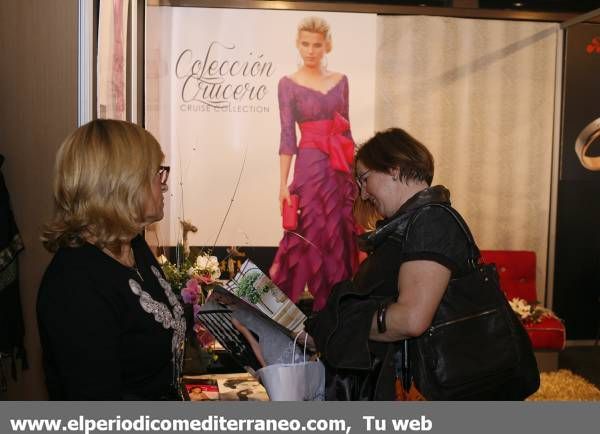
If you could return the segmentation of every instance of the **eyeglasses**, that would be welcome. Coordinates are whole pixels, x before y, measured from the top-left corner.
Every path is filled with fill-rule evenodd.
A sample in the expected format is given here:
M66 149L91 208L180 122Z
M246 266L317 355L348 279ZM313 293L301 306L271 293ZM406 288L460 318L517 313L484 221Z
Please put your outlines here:
M361 174L356 176L355 179L358 186L361 191L364 186L365 186L367 178L367 176L371 170L372 169L368 169Z
M170 171L170 167L168 166L164 166L160 165L156 175L159 175L161 184L165 185L168 179Z

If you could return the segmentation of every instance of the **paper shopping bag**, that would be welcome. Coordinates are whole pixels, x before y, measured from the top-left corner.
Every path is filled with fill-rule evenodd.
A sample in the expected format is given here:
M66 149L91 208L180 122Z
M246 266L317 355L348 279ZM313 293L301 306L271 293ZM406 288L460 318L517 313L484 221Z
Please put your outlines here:
M325 380L325 367L321 361L306 361L306 342L305 340L304 353L304 361L296 363L274 364L262 368L257 371L263 385L272 401L309 401L324 400ZM294 349L295 351L297 341L299 334L294 341ZM291 361L295 360L293 353Z

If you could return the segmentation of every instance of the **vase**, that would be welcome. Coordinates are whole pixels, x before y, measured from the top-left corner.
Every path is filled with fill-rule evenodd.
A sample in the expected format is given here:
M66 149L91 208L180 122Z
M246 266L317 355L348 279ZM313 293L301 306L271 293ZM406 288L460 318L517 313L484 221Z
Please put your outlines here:
M187 326L184 351L183 374L186 375L199 375L207 373L209 367L213 360L213 355L198 342L195 327L195 319L193 313L193 305L187 303L183 305Z

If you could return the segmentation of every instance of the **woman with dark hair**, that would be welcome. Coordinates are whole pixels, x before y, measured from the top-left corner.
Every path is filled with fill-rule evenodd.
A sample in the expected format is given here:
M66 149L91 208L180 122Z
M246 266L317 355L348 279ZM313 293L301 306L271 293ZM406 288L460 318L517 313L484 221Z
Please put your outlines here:
M325 308L308 325L308 331L313 336L317 349L326 353L326 362L335 367L355 368L363 373L361 389L347 390L343 384L328 384L329 399L340 398L340 391L346 390L348 399L375 399L392 400L397 397L396 378L400 376L400 366L396 358L401 356L396 343L422 334L430 325L451 278L468 271L469 243L461 229L449 212L431 204L450 206L450 192L442 186L431 186L434 172L433 158L427 148L403 130L395 128L378 133L357 151L355 173L361 200L383 217L374 231L364 234L359 242L361 249L369 253L352 282L336 287ZM414 386L409 386L399 392L398 397L421 398ZM406 237L405 230L410 220L411 228Z
M178 399L186 325L181 306L163 275L160 267L140 233L147 225L163 218L164 194L167 190L168 167L161 165L164 157L159 144L151 134L135 124L114 120L95 120L75 130L64 142L57 153L54 186L54 215L41 238L45 246L54 256L44 275L38 295L37 310L47 384L50 398L60 400Z

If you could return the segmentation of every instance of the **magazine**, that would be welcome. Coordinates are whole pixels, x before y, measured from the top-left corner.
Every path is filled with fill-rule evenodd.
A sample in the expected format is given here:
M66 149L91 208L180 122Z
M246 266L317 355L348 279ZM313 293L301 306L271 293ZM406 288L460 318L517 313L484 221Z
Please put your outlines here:
M269 401L268 393L255 377L247 373L231 373L229 374L210 374L195 376L184 376L183 383L183 395L186 400L195 401L214 401L218 400L231 401Z
M302 311L250 260L246 260L235 277L224 284L215 286L198 312L197 317L221 345L232 354L234 359L252 373L262 367L248 341L232 323L232 313L239 309L263 319L267 324L280 330L288 336L293 337L303 330L306 317Z
M196 401L204 401L208 400L212 401L219 400L219 393L218 384L215 379L188 379L184 381L183 386L184 396L185 400Z
M200 310L197 314L198 319L222 346L225 350L229 352L234 360L248 371L254 375L256 371L262 367L250 345L244 337L233 325L231 316L233 312L227 305L216 302L213 292L206 302L201 306Z
M250 260L246 260L235 277L226 283L223 288L229 292L225 295L233 294L236 298L229 298L230 302L240 302L240 307L244 308L244 305L256 309L269 318L281 326L286 330L288 335L294 336L302 330L306 317L302 311Z
M246 374L238 374L234 376L221 376L217 377L218 387L220 400L227 401L268 401L269 399L267 392L261 384L254 378Z

